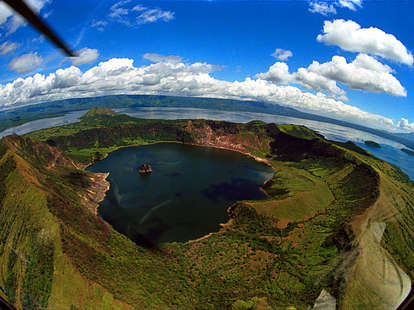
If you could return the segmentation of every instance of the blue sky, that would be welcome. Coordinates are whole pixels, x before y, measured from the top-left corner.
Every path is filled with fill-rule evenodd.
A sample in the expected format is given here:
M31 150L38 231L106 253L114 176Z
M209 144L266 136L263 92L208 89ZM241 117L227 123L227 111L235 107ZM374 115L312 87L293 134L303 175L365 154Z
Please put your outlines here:
M298 1L88 1L29 0L29 4L39 13L80 56L74 59L67 58L38 33L13 14L3 3L0 7L0 106L8 107L64 98L123 93L178 95L249 99L281 104L308 112L332 117L391 131L414 131L414 112L413 103L414 81L413 60L414 40L412 33L414 22L409 15L414 9L412 1L370 1L366 0Z

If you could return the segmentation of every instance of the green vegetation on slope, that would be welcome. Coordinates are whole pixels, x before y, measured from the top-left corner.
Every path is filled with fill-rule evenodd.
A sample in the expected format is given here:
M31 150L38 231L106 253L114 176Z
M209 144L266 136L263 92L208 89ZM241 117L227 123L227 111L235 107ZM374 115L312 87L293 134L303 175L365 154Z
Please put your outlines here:
M18 309L98 309L132 309L128 305L115 298L119 297L138 307L150 304L153 309L165 308L165 301L169 298L180 300L188 297L175 292L172 288L186 285L178 275L174 262L164 255L139 248L131 241L113 230L104 222L88 210L82 203L82 197L85 197L91 175L75 168L69 161L64 161L60 158L57 150L45 144L35 144L30 140L16 136L10 136L1 141L2 146L9 149L2 158L2 180L6 177L6 193L2 203L0 215L0 264L7 267L0 274L0 284L5 287L8 298ZM171 290L165 290L166 284L171 284ZM67 164L55 165L59 162ZM168 297L160 298L168 293ZM137 272L131 274L131 269Z
M103 116L103 115L107 116L111 116L116 115L116 111L115 113L112 109L104 107L103 108L93 107L85 114L80 118L84 119L99 116Z
M6 183L13 174L22 185L15 183L6 188L0 216L1 233L4 239L0 254L0 266L6 266L7 272L1 271L0 279L8 291L8 298L21 310L26 292L33 296L29 302L39 309L47 304L50 309L93 309L100 305L102 309L247 309L254 307L269 309L285 309L289 306L307 310L312 305L323 288L327 290L346 308L352 308L354 292L350 290L347 283L358 276L348 273L358 261L360 232L354 220L363 217L382 196L379 190L387 182L394 184L387 196L396 199L401 217L389 219L382 243L412 278L414 267L410 250L413 242L412 231L413 187L408 178L397 168L377 159L353 144L329 142L304 126L266 124L257 121L246 124L200 120L163 121L137 119L123 115L91 113L79 123L38 131L25 138L14 136L3 139L1 144L2 162L12 155L18 166L6 174ZM269 196L266 200L238 202L228 209L230 220L220 231L195 241L165 244L161 249L141 247L118 233L84 206L82 200L90 185L92 174L79 170L59 150L71 158L84 164L103 157L109 152L121 147L163 141L172 141L228 148L264 158L276 169L275 175L264 187ZM19 248L16 252L30 258L36 271L26 272L21 260L14 258L10 248ZM73 292L73 298L64 293L71 290L71 283L82 289ZM53 260L39 260L52 250ZM4 203L17 197L22 197L17 204ZM30 189L30 198L19 192ZM29 212L41 212L41 216L35 217ZM52 263L55 273L48 272ZM4 280L11 278L8 286ZM40 279L34 272L40 272Z

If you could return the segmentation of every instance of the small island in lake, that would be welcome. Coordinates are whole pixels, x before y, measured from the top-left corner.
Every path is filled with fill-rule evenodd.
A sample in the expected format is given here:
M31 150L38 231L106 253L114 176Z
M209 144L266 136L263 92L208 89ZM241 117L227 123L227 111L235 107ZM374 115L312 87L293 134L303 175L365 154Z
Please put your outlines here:
M140 166L138 170L140 174L147 175L151 173L152 173L152 167L148 164L144 164Z
M404 148L402 148L401 151L402 151L409 155L414 156L414 151Z
M375 147L377 148L381 148L381 145L374 141L368 140L366 140L365 143L367 146Z

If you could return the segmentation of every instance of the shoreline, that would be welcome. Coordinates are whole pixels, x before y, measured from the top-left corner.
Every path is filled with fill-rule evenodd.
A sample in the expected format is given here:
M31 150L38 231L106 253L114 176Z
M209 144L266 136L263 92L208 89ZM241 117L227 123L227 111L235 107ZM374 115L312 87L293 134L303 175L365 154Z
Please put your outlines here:
M410 291L406 297L399 305L396 309L397 310L403 310L410 309L410 307L412 307L414 303L414 284L412 284L411 287Z
M242 150L213 145L214 144L205 144L185 143L177 141L157 141L144 144L134 145L120 146L113 150L105 154L105 155L101 160L102 160L109 156L109 154L122 148L135 147L158 144L163 143L174 143L178 144L202 147L208 147L218 149L226 150L236 152L245 156L252 158L256 161L265 164L273 169L273 174L269 178L265 180L263 184L259 186L259 190L263 191L267 197L268 196L267 192L263 188L274 176L277 170L275 166L271 164L269 160ZM94 199L96 207L94 207L92 211L91 208L87 206L97 217L100 204L106 197L106 193L110 188L110 183L106 179L110 173L108 172L102 173L98 173L92 172L93 174L98 176L98 180L94 179L93 181L99 186L103 187L103 191L97 192L96 195L99 195L98 199ZM194 242L205 239L218 232L225 226L229 225L231 219L228 213L227 214L229 217L228 221L224 223L219 223L220 227L218 231L211 232L196 239L186 241L185 243L190 242ZM81 169L84 170L88 167L94 164L96 160L92 160L89 164L82 165ZM226 208L227 211L236 203L241 201L237 201ZM99 175L105 175L105 177L100 177ZM111 224L105 221L106 223Z
M276 171L278 169L273 165L267 159L241 150L219 146L211 144L204 144L188 143L177 141L154 141L156 142L151 142L143 144L135 144L120 146L117 147L113 150L105 154L103 158L99 160L103 160L111 153L116 151L120 149L131 147L137 147L157 144L164 143L174 143L178 144L195 146L204 147L208 147L225 150L232 151L245 155L254 159L258 162L262 162ZM94 164L97 160L93 160L87 164L77 163L76 164L81 167L79 168L83 170Z
M91 182L86 192L82 197L84 201L84 205L95 215L98 216L98 210L100 203L104 200L106 196L106 192L110 189L110 182L106 180L110 173L108 172L104 173L95 173L89 178Z

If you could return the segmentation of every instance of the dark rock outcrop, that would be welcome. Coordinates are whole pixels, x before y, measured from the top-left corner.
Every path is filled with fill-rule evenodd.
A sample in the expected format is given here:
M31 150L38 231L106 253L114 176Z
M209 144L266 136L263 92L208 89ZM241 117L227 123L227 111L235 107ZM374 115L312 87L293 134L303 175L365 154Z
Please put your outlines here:
M147 175L151 173L152 173L152 167L148 164L144 164L140 166L138 170L141 175Z

